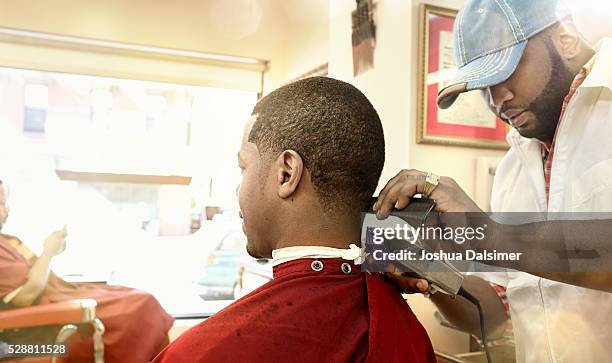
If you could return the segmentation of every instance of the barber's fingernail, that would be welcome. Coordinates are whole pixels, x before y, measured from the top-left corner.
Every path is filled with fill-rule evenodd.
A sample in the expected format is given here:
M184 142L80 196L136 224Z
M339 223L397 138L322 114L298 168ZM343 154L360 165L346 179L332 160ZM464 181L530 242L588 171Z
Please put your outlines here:
M419 280L416 285L419 290L423 291L427 289L427 286L424 280Z

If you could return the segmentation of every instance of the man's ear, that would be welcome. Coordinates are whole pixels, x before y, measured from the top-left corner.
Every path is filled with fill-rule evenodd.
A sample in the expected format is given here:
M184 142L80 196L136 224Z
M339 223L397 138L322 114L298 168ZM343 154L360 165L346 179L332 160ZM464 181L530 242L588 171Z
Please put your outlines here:
M297 152L293 150L285 150L278 156L277 163L278 167L277 170L278 196L284 199L288 198L295 193L301 180L303 172L303 160Z
M579 56L582 50L582 39L577 29L573 23L563 23L558 26L557 34L558 38L558 45L559 53L565 60L570 61L574 60L575 58Z

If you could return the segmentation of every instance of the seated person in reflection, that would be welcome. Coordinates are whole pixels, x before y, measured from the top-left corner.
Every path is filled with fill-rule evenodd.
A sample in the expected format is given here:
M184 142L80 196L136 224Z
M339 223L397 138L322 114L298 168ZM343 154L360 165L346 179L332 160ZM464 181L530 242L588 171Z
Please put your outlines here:
M430 341L424 329L394 286L377 274L364 273L352 262L359 254L359 249L349 244L360 242L360 212L366 209L377 184L384 162L384 137L381 123L376 111L364 95L352 85L329 78L315 77L291 83L271 93L258 102L245 129L237 160L243 176L238 195L243 225L248 241L247 249L250 255L260 258L273 258L273 280L235 302L209 319L187 331L161 353L153 362L351 362L355 361L384 362L435 362Z
M16 237L0 233L0 309L9 309L57 302L74 299L91 298L98 302L97 315L105 326L106 331L103 336L105 362L138 363L149 361L168 343L167 333L173 322L173 318L165 312L154 297L144 292L124 287L82 283L74 284L66 282L54 274L49 267L52 258L64 250L66 233L66 229L53 232L45 241L43 253L39 256L35 255ZM90 334L76 334L69 339L69 356L65 358L65 362L93 362L93 342ZM42 339L54 339L57 329L49 328L37 331L19 332L0 332L0 340L8 342L15 339L23 343L32 342L40 343ZM6 221L9 211L6 205L6 194L5 187L0 180L0 228Z

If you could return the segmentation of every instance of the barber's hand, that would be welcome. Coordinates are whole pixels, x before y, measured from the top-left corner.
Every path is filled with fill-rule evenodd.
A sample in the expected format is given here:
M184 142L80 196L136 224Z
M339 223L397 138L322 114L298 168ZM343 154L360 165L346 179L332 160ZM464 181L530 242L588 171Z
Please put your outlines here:
M52 257L57 255L64 251L65 247L65 240L67 233L65 226L63 229L52 232L47 238L44 243L44 251L43 253L47 254Z
M425 181L427 173L416 170L402 170L394 177L389 181L380 193L378 199L373 208L379 219L385 219L393 209L403 209L409 204L410 200L415 194L419 194L425 192ZM433 191L429 197L436 201L436 206L435 210L439 212L481 212L481 210L451 177L440 177L438 185Z
M401 293L413 294L414 293L421 293L426 294L429 290L429 284L427 280L406 274L398 273L395 272L391 273L386 273L385 276L399 289Z
M417 293L428 293L429 289L429 284L427 280L421 278L416 274L408 272L402 272L398 270L396 266L392 264L388 264L385 268L384 277L396 286L398 290L402 293L410 294Z

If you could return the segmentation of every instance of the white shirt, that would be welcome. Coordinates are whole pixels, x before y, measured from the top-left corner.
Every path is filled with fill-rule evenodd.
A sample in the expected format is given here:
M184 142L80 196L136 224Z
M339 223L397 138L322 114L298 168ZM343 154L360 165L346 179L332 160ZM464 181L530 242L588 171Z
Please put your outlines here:
M498 167L494 182L491 205L494 212L612 212L612 39L604 39L600 44L590 72L569 103L557 132L551 175L549 203L547 208L544 177L540 143L534 139L523 138L514 129L508 134L507 139L511 147ZM573 286L518 272L478 273L489 281L506 286L516 343L517 362L612 362L612 294Z

